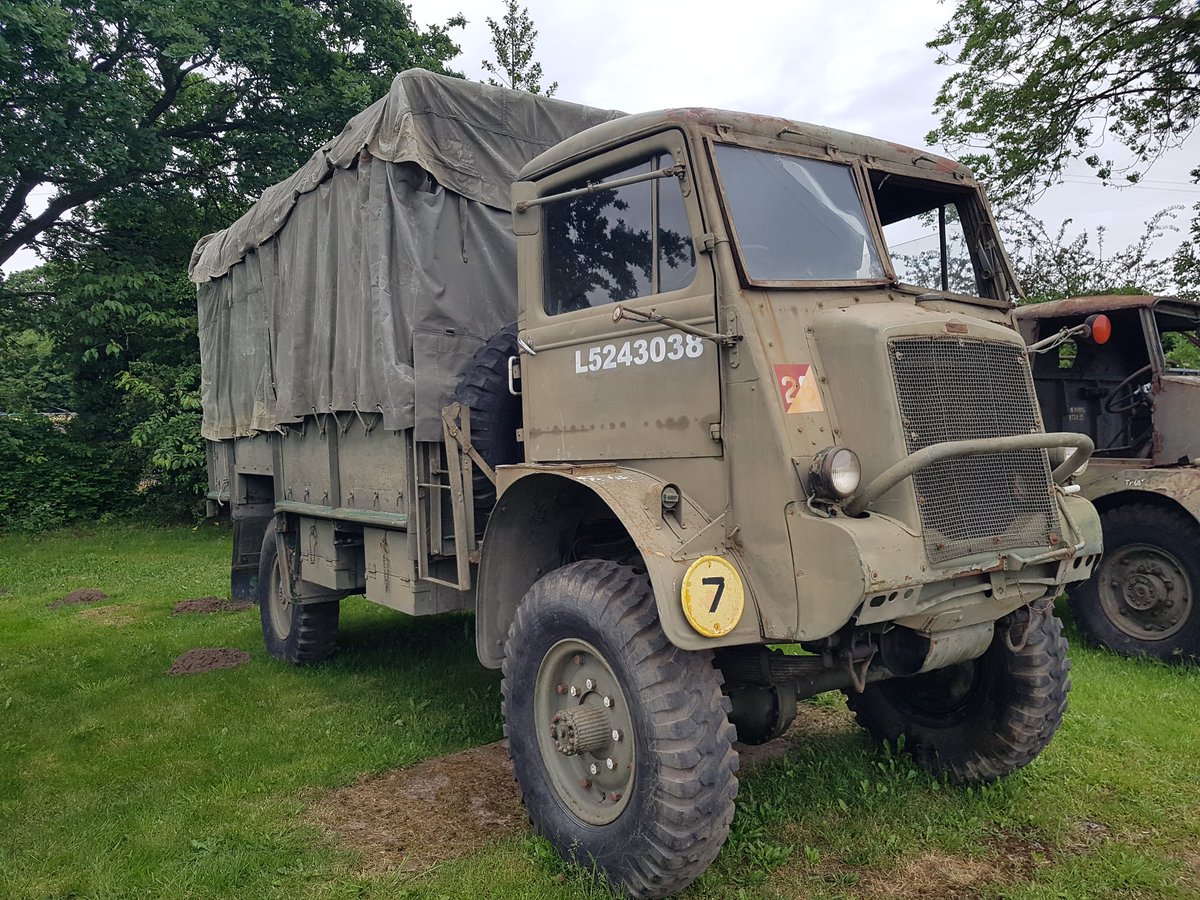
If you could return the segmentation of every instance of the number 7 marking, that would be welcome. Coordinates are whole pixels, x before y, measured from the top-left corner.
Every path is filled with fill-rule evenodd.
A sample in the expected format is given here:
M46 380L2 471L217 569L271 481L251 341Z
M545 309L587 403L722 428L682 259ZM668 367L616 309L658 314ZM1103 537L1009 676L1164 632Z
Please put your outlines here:
M702 579L702 584L707 585L715 585L717 589L709 611L712 613L716 612L725 589L725 580L724 576L717 576L715 577L707 577Z

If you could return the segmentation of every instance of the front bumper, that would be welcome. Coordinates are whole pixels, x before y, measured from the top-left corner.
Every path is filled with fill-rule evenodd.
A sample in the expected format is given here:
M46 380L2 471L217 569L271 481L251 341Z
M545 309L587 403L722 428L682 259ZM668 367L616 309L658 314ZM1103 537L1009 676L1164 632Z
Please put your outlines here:
M1041 547L973 555L934 565L928 561L922 536L892 517L875 514L857 518L846 516L818 518L796 503L788 507L788 525L796 572L798 618L795 636L769 635L777 639L813 640L828 636L852 621L861 625L892 622L928 632L995 620L1013 609L1047 596L1056 597L1066 584L1088 578L1099 559L1102 542L1099 516L1089 501L1058 491L1055 495L1059 514L1069 530L1059 547L1048 550Z

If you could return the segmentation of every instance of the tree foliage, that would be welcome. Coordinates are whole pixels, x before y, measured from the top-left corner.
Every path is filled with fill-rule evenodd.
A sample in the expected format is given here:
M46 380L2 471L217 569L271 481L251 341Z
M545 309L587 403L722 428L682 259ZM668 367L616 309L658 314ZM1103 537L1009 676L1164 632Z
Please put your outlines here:
M1106 246L1104 226L1097 226L1094 235L1085 228L1072 237L1067 234L1073 223L1068 218L1053 232L1040 220L1025 211L1009 212L1001 222L1008 251L1029 302L1041 302L1078 296L1110 294L1171 294L1173 285L1172 258L1155 257L1153 248L1167 230L1175 230L1172 223L1179 206L1158 212L1147 224L1138 239L1126 247L1111 252Z
M0 0L0 263L19 245L35 246L46 264L0 281L0 397L14 396L13 409L67 407L77 414L63 430L47 430L39 419L0 419L0 446L7 469L0 471L0 497L36 496L48 488L42 458L60 458L113 473L102 489L42 516L36 503L6 507L7 516L31 515L36 525L94 516L99 508L124 509L149 497L187 507L203 482L203 445L198 432L198 356L194 286L185 277L191 250L199 236L229 225L266 186L285 178L352 115L384 93L397 71L415 66L441 71L458 51L448 32L462 17L425 30L414 25L408 6L393 0L99 0ZM20 375L22 363L34 363L58 378L37 395L38 380ZM45 213L30 201L48 190Z
M1164 152L1177 146L1194 130L1200 109L1200 20L1194 0L958 0L953 16L928 46L939 52L939 63L961 67L945 81L934 104L941 121L928 140L965 152L962 158L990 180L993 195L1004 199L1033 197L1060 177L1070 162L1081 158L1101 179L1134 182ZM1112 159L1100 145L1107 136L1116 139L1130 159Z
M184 189L207 195L217 188L242 201L288 174L322 141L340 130L348 116L383 94L395 72L415 65L442 71L446 61L458 52L446 29L463 21L459 16L439 28L417 29L405 4L389 0L175 0L0 0L0 265L22 246L42 246L48 235L70 229L60 218L131 184L147 190ZM48 194L45 209L36 209L34 190Z
M527 7L518 7L517 0L505 0L505 13L500 23L488 16L486 20L492 35L491 40L496 60L483 60L482 68L492 75L486 80L489 84L551 96L556 92L559 83L553 82L543 90L541 82L544 76L541 64L533 59L538 32L529 17Z

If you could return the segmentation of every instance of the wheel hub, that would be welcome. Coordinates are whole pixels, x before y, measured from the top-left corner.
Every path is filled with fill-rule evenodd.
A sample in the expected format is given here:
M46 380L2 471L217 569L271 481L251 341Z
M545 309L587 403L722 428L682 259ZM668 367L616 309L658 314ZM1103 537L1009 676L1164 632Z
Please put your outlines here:
M1131 544L1117 549L1102 561L1099 576L1099 593L1101 604L1109 620L1122 631L1137 639L1161 640L1177 632L1188 620L1193 593L1189 578L1181 563L1174 555L1160 547L1144 544Z
M626 807L634 785L636 751L629 705L614 673L597 649L586 642L568 638L553 646L545 655L535 683L535 713L539 747L547 775L560 801L577 818L590 825L605 825L615 820Z
M604 709L591 706L584 706L571 709L562 709L555 713L551 720L550 734L556 750L563 755L570 756L597 751L606 747L611 739L610 717Z
M269 616L272 628L278 638L282 640L286 639L291 629L294 608L290 596L290 592L285 589L285 583L282 570L282 563L278 560L271 573L271 582L267 591Z

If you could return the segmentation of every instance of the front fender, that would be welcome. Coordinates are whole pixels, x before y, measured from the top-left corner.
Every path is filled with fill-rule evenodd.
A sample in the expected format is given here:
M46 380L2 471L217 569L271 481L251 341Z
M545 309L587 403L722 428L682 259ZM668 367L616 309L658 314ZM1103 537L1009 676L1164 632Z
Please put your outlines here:
M1104 509L1119 500L1135 500L1138 493L1148 493L1175 503L1194 518L1200 521L1200 467L1194 466L1153 468L1127 468L1112 470L1106 467L1094 472L1087 472L1088 479L1080 478L1083 496Z
M671 643L687 651L761 641L760 617L753 590L739 556L725 547L723 522L711 518L685 494L681 499L678 517L662 515L660 494L668 482L638 470L611 465L553 466L529 464L501 467L497 472L499 497L487 525L481 550L476 603L477 654L484 665L495 669L503 661L503 645L518 603L537 579L573 559L570 543L578 526L601 508L621 523L639 551L653 588L662 628ZM682 580L691 562L706 555L722 556L737 570L745 589L745 609L735 628L720 638L706 638L689 625L680 600Z

